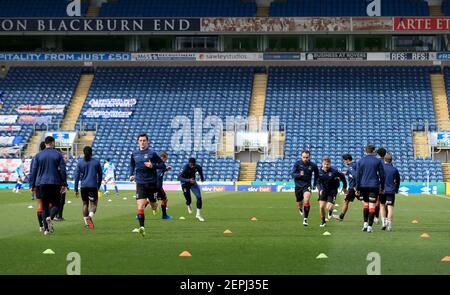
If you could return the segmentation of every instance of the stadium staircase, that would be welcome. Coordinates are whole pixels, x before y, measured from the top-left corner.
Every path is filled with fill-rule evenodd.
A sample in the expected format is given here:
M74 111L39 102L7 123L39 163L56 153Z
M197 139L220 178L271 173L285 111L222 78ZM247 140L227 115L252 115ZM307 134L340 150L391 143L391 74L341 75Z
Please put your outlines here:
M431 79L433 102L438 130L450 130L450 120L447 96L445 82L443 74L432 74ZM450 181L450 163L442 163L442 169L444 181Z
M94 77L94 74L82 74L70 103L69 107L60 127L61 130L75 130L76 122L79 116L87 96Z
M89 5L86 16L89 17L98 17L100 13L100 7L98 7L94 5Z
M262 118L264 114L265 101L267 85L268 77L268 73L255 73L254 76L253 83L252 94L249 111L249 118L256 118L253 120L249 120L249 131L254 131L256 132L260 130ZM255 179L256 171L256 162L241 162L240 165L239 181L252 181Z
M36 131L33 136L32 135L28 143L27 148L25 152L25 156L28 157L32 157L38 153L39 151L39 146L44 134L44 131Z
M439 130L445 130L450 131L450 121L448 105L447 97L446 92L446 88L443 74L432 74L430 75L432 90L433 101L436 123L437 121L437 126Z
M269 16L270 8L271 7L265 6L257 6L256 11L256 16L259 17L267 17Z
M86 146L90 146L92 147L94 139L96 134L95 131L89 131L85 132L82 132L78 138L76 138L75 143L75 148L76 146L75 152L74 154L76 158L83 156L83 148Z
M426 158L430 156L430 149L428 143L428 137L427 132L419 132L415 131L413 135L414 155L415 158Z
M435 5L433 6L429 6L429 12L430 16L443 16L443 12L442 11L441 6L437 6Z
M255 180L256 170L256 162L241 162L240 165L239 181L253 181Z
M249 129L253 131L257 131L261 125L260 126L261 119L264 114L265 101L267 85L268 77L268 73L256 73L254 76L252 94L251 103L250 101L249 117L257 118L257 121L253 120L249 122Z
M223 157L234 157L234 152L235 148L234 141L234 131L224 131L223 135L219 144L218 155L218 156Z

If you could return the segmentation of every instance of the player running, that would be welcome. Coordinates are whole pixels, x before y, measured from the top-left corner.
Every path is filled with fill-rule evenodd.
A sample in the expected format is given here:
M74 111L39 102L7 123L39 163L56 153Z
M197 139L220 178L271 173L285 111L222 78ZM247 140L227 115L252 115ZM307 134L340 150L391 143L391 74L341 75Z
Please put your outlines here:
M397 168L392 165L392 154L387 153L384 158L385 187L385 191L383 195L380 195L380 202L381 206L380 210L382 218L382 230L386 230L391 231L392 229L393 214L395 201L395 194L397 194L399 190L401 180L399 172ZM387 207L387 218L386 215L386 205Z
M103 168L104 179L103 186L104 190L104 194L108 196L109 192L107 189L107 184L110 183L114 186L116 196L120 195L119 194L118 188L116 184L115 177L115 166L112 161L108 158L107 160L106 158Z
M81 179L81 196L83 205L82 209L85 226L90 229L94 229L93 218L96 212L98 203L98 192L101 186L102 180L102 170L100 162L96 159L91 157L93 153L91 146L85 146L83 150L84 158L79 159L75 172L74 186L75 195L78 199L79 195L78 186Z
M314 172L313 190L317 185L317 181L319 173L317 165L313 162L310 161L310 151L304 150L301 154L301 159L296 162L291 170L291 176L295 182L295 194L297 203L297 207L301 215L304 216L303 223L304 226L308 226L308 218L310 209L311 187L312 176Z
M167 215L167 203L168 201L166 193L164 190L163 185L163 180L165 172L173 170L172 166L166 166L165 168L157 170L157 193L155 194L156 198L155 201L157 200L161 201L162 219L173 219L173 217L169 215ZM164 151L161 151L159 155L163 162L166 163L168 160L168 153Z
M319 198L318 198L320 209L321 224L320 227L326 227L326 214L325 210L328 210L328 219L331 219L336 198L340 184L342 181L344 193L347 193L347 182L344 175L334 167L331 167L331 159L328 157L324 157L322 160L322 165L319 170L318 177L318 184Z
M30 185L31 190L35 192L37 187L39 188L39 193L42 200L43 215L44 235L47 235L54 232L52 221L58 211L59 201L60 195L67 190L68 186L67 184L66 167L62 154L54 149L55 143L55 139L48 135L45 139L45 149L37 154L34 159L32 169L32 175ZM50 208L50 204L52 204L51 210Z
M368 144L365 149L367 155L360 159L357 163L356 191L356 195L362 197L364 202L364 212L363 210L364 220L363 231L371 233L373 230L372 226L374 221L375 213L375 208L379 194L384 194L385 182L384 168L380 160L375 155L375 148L373 144Z
M25 181L26 176L27 176L24 169L24 164L25 160L23 157L20 161L19 165L16 167L15 171L17 175L17 179L15 187L13 190L14 193L19 193L21 188L22 188L23 184Z
M140 227L138 231L142 236L145 236L145 218L144 209L146 205L147 199L153 199L154 195L157 191L157 169L164 169L165 165L157 153L149 149L148 144L148 135L144 133L138 136L138 142L139 148L131 153L130 166L130 174L129 179L136 182L136 195L138 214L138 219Z
M196 218L202 222L206 220L201 216L202 202L201 190L197 183L196 178L196 173L198 173L202 182L206 181L205 180L202 167L196 163L196 158L190 158L187 165L186 163L178 177L178 179L181 183L182 188L184 196L186 200L187 209L189 214L192 214L192 210L191 203L192 202L191 195L191 191L193 192L197 200L196 203L197 210L196 214Z
M343 162L346 167L345 174L348 180L348 189L345 197L340 215L333 215L334 218L340 221L343 221L346 214L348 210L350 202L353 202L356 197L356 193L355 189L356 183L356 163L353 162L353 157L349 154L344 154L342 157Z

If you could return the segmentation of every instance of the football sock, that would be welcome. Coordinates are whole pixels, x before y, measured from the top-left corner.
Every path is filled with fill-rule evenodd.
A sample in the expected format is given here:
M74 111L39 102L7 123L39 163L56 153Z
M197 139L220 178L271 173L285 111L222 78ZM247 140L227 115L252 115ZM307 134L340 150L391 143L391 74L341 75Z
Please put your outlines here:
M308 218L310 209L310 204L309 202L305 202L304 205L304 217L307 218Z
M144 211L143 209L139 209L138 212L138 218L140 227L144 227L144 223L145 219Z

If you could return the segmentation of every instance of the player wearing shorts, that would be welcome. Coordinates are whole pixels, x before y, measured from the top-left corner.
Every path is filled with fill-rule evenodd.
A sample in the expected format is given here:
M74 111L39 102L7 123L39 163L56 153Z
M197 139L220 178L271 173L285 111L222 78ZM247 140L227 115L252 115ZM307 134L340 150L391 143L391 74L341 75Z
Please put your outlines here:
M347 182L344 175L340 171L333 167L331 167L331 159L328 157L324 157L322 160L322 165L319 170L318 177L318 198L320 210L321 223L320 227L326 227L326 209L328 212L328 219L332 218L332 214L336 198L340 184L342 181L344 193L347 193Z
M79 160L76 168L74 180L74 187L75 195L78 199L79 195L78 187L81 180L81 195L83 206L82 208L85 227L92 229L94 228L93 218L97 210L98 202L98 190L100 189L102 181L102 170L100 162L96 159L92 157L93 152L91 146L85 146L83 150L84 157Z
M201 190L197 183L196 178L196 174L198 173L202 182L205 181L203 170L201 166L197 164L195 158L190 158L187 163L183 168L181 172L178 177L178 179L181 183L181 185L186 202L188 213L192 215L191 201L192 203L191 195L191 191L193 192L197 200L196 203L197 210L196 214L196 218L202 222L206 220L201 216L202 202Z
M109 192L107 188L108 183L111 183L114 187L116 196L120 195L119 194L118 188L116 184L115 177L115 166L112 161L108 158L107 160L106 158L103 168L104 180L103 184L104 194L108 196Z
M172 170L172 166L166 166L165 168L157 170L157 188L156 199L160 201L161 201L162 219L173 219L173 217L169 215L167 215L167 205L168 199L163 187L163 180L165 172ZM159 155L163 162L166 163L168 160L168 156L167 152L163 151L161 151Z
M53 220L58 210L60 194L66 191L68 187L67 183L66 166L62 154L54 149L55 143L55 139L48 135L45 139L45 149L36 155L33 162L30 185L31 190L36 193L36 188L39 187L39 193L42 200L43 215L44 235L48 235L49 233L53 233ZM52 205L50 210L50 204Z
M139 148L131 153L129 180L136 183L136 199L137 203L139 227L138 233L145 237L145 218L144 209L148 199L153 199L154 195L157 191L157 169L163 169L165 165L157 153L148 148L148 134L143 133L138 136L138 142Z
M363 231L372 232L373 230L372 226L374 222L375 212L375 208L379 194L383 194L384 192L385 181L384 168L381 162L375 155L375 148L373 144L368 144L365 149L366 155L358 161L356 169L357 173L356 182L356 195L363 198L364 206L363 214L364 220Z
M355 198L360 199L356 195L355 187L356 183L356 163L353 162L353 157L349 154L345 154L341 157L343 162L347 169L342 173L347 177L348 189L343 203L342 208L340 215L333 215L334 218L342 222L348 210L350 202L353 202Z
M26 175L24 169L24 163L25 159L21 158L20 161L19 165L16 167L15 171L17 175L17 179L16 184L12 192L19 193L21 188L22 188L23 184L25 181Z
M382 230L385 230L387 228L388 232L392 230L393 212L394 211L395 197L399 190L401 180L399 172L397 168L392 165L392 155L388 153L385 155L384 160L385 184L385 193L380 196L380 202L381 206L380 210L382 218ZM386 208L387 210L387 218L386 215Z
M313 162L310 161L310 151L304 150L301 154L301 160L298 160L294 165L290 173L295 182L295 189L296 203L300 214L304 216L303 223L304 226L308 226L308 218L310 209L311 187L311 183L313 174L314 174L313 189L316 189L318 174L319 174L317 165Z

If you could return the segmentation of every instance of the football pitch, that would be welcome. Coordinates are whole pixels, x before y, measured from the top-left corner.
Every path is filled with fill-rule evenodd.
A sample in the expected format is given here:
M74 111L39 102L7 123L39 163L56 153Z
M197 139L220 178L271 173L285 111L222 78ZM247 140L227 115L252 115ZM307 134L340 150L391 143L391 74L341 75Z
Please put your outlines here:
M435 196L398 196L396 202L396 215L392 232L383 232L378 224L373 234L362 232L362 208L359 202L352 203L344 222L331 220L325 228L320 228L318 203L314 195L309 221L309 227L305 228L296 207L293 193L203 193L204 207L202 213L206 220L203 224L187 213L182 194L178 192L168 192L169 202L168 214L175 216L173 220L162 220L160 211L154 217L150 209L146 210L146 236L142 237L131 231L139 225L135 219L136 207L132 192L121 192L120 197L111 196L111 203L106 197L101 198L95 220L96 229L92 231L84 228L81 213L81 200L74 197L73 191L68 193L64 215L66 221L55 223L55 235L45 236L38 231L35 201L31 201L29 191L22 191L19 195L3 190L0 194L0 274L66 274L68 252L78 252L81 258L81 274L326 274L357 274L364 275L370 262L366 259L370 252L378 252L381 258L381 274L450 274L450 262L441 262L442 257L450 256L450 198ZM190 252L192 257L179 257L182 251ZM53 249L54 255L42 254L45 249ZM328 259L315 259L321 253L327 254ZM339 211L342 205L342 195L338 197ZM427 233L430 238L420 238L422 233ZM326 230L332 235L322 235ZM223 234L228 229L233 233ZM250 221L253 216L258 221Z

